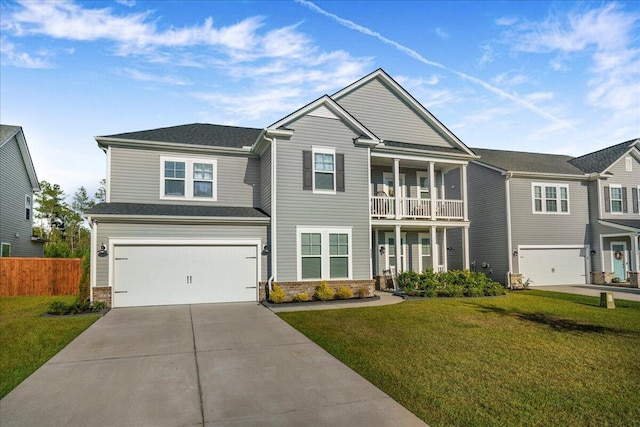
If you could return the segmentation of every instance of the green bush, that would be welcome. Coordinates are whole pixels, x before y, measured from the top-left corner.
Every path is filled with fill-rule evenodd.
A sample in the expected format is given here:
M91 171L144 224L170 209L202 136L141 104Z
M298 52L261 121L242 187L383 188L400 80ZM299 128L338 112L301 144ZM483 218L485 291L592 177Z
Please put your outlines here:
M294 301L299 302L304 302L309 301L310 298L308 294L306 293L297 293L293 298Z
M400 288L408 295L422 295L426 297L451 297L474 296L472 297L503 295L506 293L504 286L487 277L484 273L477 272L453 270L436 274L432 269L419 274L412 271L400 273L397 278Z
M106 304L103 302L99 302L92 304L88 301L84 301L78 298L76 298L73 303L67 304L61 301L54 301L49 307L47 311L48 314L57 315L70 315L84 313L89 313L102 311L106 308Z
M349 287L342 285L344 286L339 287L335 294L335 299L345 300L349 299L353 297L353 292Z
M363 299L368 297L369 295L369 289L366 287L362 287L358 289L358 298Z
M282 287L274 283L272 287L272 289L269 294L270 301L276 304L279 304L284 302L286 298L286 294L282 288Z
M68 305L61 301L54 301L49 307L47 311L48 314L59 315L67 314L66 313Z
M334 298L335 292L326 282L327 281L322 281L321 284L316 287L314 295L314 299L324 301L330 300Z

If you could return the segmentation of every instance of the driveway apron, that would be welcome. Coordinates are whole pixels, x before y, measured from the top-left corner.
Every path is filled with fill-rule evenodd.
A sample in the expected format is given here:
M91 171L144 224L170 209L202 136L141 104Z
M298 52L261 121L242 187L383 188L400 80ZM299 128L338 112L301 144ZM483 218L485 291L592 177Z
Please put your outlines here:
M32 425L45 426L203 426L399 426L426 425L407 410L258 303L235 303L113 309L0 401L0 423L3 427Z

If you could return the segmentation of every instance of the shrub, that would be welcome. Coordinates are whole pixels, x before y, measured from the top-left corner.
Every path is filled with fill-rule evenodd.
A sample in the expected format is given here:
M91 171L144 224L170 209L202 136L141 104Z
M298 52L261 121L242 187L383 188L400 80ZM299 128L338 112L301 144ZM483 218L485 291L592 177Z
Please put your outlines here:
M69 315L84 313L99 312L106 308L106 304L103 302L99 302L92 304L88 301L84 301L78 298L75 301L68 305L61 301L54 301L49 307L47 311L48 314L57 315Z
M306 293L297 293L293 298L294 301L299 302L304 302L309 301L310 298L308 294Z
M64 302L60 301L55 301L53 302L52 302L47 311L48 314L59 315L67 314L66 313L67 309L67 305Z
M358 289L358 298L363 299L368 297L369 295L369 289L366 287L362 287Z
M415 272L404 272L398 275L398 282L402 290L408 295L418 295L422 294L426 297L431 297L435 296L442 297L481 296L485 296L504 295L506 292L504 286L487 277L484 273L478 272L451 270L447 272L437 273L432 270L429 270L419 274Z
M269 294L270 301L276 304L279 304L284 302L286 297L286 294L282 288L282 287L274 283L271 291Z
M349 299L353 297L353 292L349 287L342 285L344 286L339 287L339 288L335 294L335 298L337 299L344 300Z
M320 285L315 288L314 298L318 300L325 301L330 300L334 298L335 292L331 287L329 287L326 281L322 281Z

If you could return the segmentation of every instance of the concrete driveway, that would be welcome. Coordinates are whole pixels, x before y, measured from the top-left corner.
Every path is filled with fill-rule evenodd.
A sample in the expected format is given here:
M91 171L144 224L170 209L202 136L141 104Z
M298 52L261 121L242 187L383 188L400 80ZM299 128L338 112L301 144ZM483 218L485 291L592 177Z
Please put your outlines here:
M266 308L256 303L237 303L115 309L99 320L3 399L0 403L0 423L3 427L16 426L270 426L425 426L422 422L396 402L287 324Z
M616 299L635 301L640 301L640 289L634 288L627 288L616 286L586 285L556 285L552 286L543 286L531 287L531 289L547 291L551 291L599 297L601 292L612 292L615 300Z

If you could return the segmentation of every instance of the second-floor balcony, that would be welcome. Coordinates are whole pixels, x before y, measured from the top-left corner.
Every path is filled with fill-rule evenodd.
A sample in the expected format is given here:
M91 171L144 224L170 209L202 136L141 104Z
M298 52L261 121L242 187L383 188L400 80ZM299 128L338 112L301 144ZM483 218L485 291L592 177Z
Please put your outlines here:
M464 220L464 206L462 200L442 199L436 199L432 207L432 199L401 197L397 199L390 196L371 196L371 215L373 218L388 219L417 219L440 220Z

